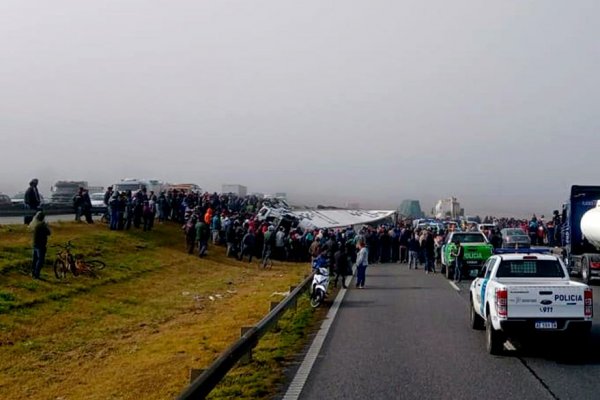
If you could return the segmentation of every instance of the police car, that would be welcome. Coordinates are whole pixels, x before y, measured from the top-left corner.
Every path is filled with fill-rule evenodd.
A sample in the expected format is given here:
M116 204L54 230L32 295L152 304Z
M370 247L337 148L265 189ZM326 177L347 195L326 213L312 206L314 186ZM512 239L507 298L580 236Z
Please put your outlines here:
M565 332L573 334L576 340L587 339L592 326L593 304L593 293L591 288L584 284L570 280L568 272L560 259L553 255L531 254L505 254L493 256L486 261L479 275L470 285L470 326L474 329L486 329L486 349L491 354L501 354L508 334L515 333L534 334L538 332Z

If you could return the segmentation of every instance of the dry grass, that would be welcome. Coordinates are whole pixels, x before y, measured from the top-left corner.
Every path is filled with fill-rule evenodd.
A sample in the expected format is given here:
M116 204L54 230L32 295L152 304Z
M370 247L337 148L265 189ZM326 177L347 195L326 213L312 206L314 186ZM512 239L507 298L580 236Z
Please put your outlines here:
M184 254L184 240L177 225L162 224L153 232L109 232L106 227L65 223L52 225L51 244L74 240L78 251L105 260L108 266L100 279L70 277L67 282L60 282L51 275L51 267L47 265L43 271L46 281L32 281L27 272L30 238L24 227L0 227L0 399L162 399L175 397L189 383L189 368L204 368L239 337L240 327L253 325L267 313L269 301L281 298L272 295L300 282L309 271L309 265L276 263L272 270L259 270L256 263L239 262L225 257L223 248L210 246L208 258L202 259ZM270 376L256 376L254 380L264 380L261 389L248 396L260 397L273 388L268 386L278 381L279 372L271 367ZM302 324L290 319L287 323L296 340L310 320L309 314L299 309ZM287 335L264 342L278 349L273 343L291 344ZM271 355L283 358L280 349ZM52 261L54 251L50 251L47 258Z

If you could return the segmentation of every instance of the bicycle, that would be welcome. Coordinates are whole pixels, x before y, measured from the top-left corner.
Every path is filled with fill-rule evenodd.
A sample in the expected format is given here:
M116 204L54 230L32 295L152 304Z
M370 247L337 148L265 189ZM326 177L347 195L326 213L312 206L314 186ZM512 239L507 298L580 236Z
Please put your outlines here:
M71 253L71 249L74 247L70 240L64 245L56 245L53 247L58 247L62 249L57 254L54 264L54 271L57 279L64 279L70 271L74 276L83 275L87 275L96 278L98 277L97 271L104 269L106 265L102 260L85 260L83 255L80 254L75 256Z
M75 260L71 252L72 245L71 241L67 241L66 245L55 245L52 247L59 247L60 249L57 254L53 266L54 271L57 279L61 279L66 278L68 272L72 272L75 276L76 272Z
M106 264L102 261L93 259L94 260L85 260L83 255L77 255L75 261L75 267L77 272L76 276L80 274L83 275L88 275L94 278L98 278L99 276L97 272L105 268Z

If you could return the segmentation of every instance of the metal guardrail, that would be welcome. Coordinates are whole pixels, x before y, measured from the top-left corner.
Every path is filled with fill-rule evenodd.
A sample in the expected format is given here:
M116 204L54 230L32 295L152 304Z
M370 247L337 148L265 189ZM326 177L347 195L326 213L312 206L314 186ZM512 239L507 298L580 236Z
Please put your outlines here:
M10 207L0 207L0 217L16 217L28 215L29 216L33 216L36 212L36 210L30 209L26 209L21 206L14 206ZM43 210L46 215L55 215L72 214L76 214L73 207L64 206L48 207L44 206Z
M238 341L223 352L212 364L209 368L205 370L178 396L177 400L200 399L204 399L233 367L241 359L250 352L258 343L258 342L281 317L289 308L295 306L299 296L309 288L313 278L311 274L298 286L292 290L288 296L273 308L271 312L267 315L255 326L247 330Z

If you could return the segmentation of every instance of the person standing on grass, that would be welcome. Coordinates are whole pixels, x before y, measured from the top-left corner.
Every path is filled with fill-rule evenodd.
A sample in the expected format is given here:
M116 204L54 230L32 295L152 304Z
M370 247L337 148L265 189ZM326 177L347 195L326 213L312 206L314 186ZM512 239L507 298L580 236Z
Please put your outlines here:
M247 233L243 237L241 245L241 251L239 256L239 260L242 261L244 256L247 255L249 256L249 262L251 262L255 251L254 246L255 248L255 237L254 233L252 229L248 229Z
M45 221L45 216L43 211L38 211L29 225L29 229L33 232L33 249L32 272L32 277L35 279L40 279L41 268L44 264L47 247L48 237L51 233L47 223Z
M189 255L194 253L195 244L196 240L196 230L197 216L193 215L186 223L182 228L184 232L186 241L186 249Z
M358 249L359 249L356 262L357 278L356 284L356 288L365 289L366 270L368 266L369 261L368 260L368 250L366 246L364 241L358 241Z
M198 254L201 258L207 255L206 252L207 252L208 244L210 236L210 230L209 225L205 223L205 221L200 218L196 224L196 239L198 243Z

